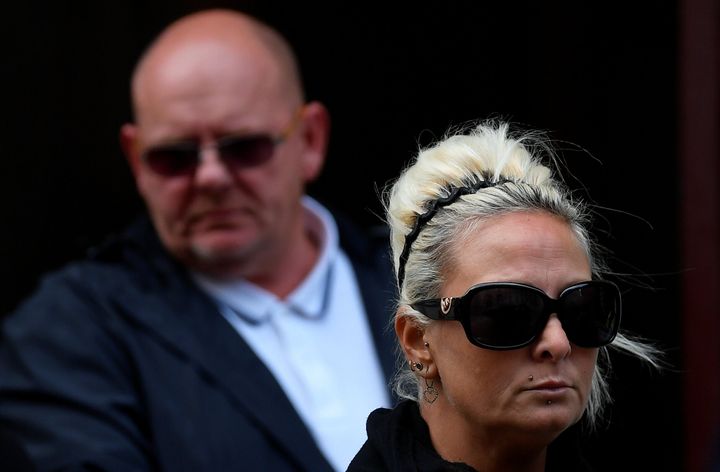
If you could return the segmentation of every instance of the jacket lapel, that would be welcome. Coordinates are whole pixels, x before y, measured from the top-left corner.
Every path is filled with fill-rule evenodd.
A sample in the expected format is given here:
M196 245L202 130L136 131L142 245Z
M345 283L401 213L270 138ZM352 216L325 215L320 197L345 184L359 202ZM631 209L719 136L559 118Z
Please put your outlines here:
M355 262L355 270L367 314L369 323L380 362L388 385L393 377L395 370L395 334L391 322L393 314L392 307L394 288L386 279L378 278L378 272Z
M125 300L135 300L127 306L127 314L135 324L148 332L178 356L192 363L218 387L226 392L243 415L254 418L256 423L304 470L331 470L297 413L270 372L233 328L220 314L214 304L194 287L188 285L182 292L174 290L161 296L153 294L142 298L129 297ZM177 304L168 305L168 300L178 300Z
M142 254L124 254L136 263L137 285L126 287L129 293L117 293L117 304L123 307L128 320L147 332L177 356L191 362L219 388L225 391L243 415L251 418L286 453L286 457L296 463L299 470L318 471L332 470L297 413L270 372L221 314L210 298L198 289L183 268L170 259L154 239L142 241Z
M392 323L394 315L394 305L397 293L389 248L389 235L386 229L380 227L367 231L361 231L349 220L340 214L335 214L342 249L346 252L352 263L357 278L375 345L386 380L389 386L394 375L396 366L396 338ZM394 403L396 399L391 390L390 394Z

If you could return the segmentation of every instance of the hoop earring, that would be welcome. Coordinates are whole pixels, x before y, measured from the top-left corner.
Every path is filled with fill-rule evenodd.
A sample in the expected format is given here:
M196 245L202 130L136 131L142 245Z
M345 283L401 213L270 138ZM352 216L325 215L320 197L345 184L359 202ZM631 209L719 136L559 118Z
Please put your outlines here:
M434 380L428 381L427 377L425 380L426 387L423 393L423 397L426 402L431 404L438 398L439 394L438 390L434 385Z
M418 362L408 361L410 366L410 370L414 372L417 371L422 371L424 367L422 363Z

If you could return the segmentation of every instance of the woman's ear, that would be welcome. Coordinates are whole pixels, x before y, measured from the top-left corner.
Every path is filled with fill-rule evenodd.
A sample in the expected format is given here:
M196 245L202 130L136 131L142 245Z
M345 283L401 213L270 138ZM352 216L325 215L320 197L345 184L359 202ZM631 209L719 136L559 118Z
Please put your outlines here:
M435 367L432 357L425 339L425 330L407 316L398 315L395 319L395 331L406 358L409 362L422 364L422 368L413 368L420 375L424 377L434 376Z

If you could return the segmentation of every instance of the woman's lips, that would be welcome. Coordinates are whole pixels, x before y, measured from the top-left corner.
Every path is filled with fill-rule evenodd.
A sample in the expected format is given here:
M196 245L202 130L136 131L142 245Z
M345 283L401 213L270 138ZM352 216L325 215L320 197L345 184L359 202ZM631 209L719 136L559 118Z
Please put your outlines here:
M573 388L569 383L562 381L548 380L529 385L524 390L528 392L533 392L544 395L551 399L555 397L563 396L564 395Z
M551 390L563 388L567 388L570 386L566 382L558 381L543 381L545 382L540 382L532 387L534 389L540 389L544 390L547 389Z

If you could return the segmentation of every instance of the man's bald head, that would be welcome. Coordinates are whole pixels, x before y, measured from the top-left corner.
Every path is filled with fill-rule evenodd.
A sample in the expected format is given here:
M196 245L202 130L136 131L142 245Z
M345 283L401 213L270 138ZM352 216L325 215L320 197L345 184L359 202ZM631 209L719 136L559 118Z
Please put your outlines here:
M317 178L325 161L329 127L329 115L322 103L304 101L296 59L282 35L260 22L233 10L205 10L182 18L163 31L143 55L133 76L132 88L135 122L121 126L120 138L137 186L163 244L177 259L198 271L220 277L242 276L284 295L299 278L287 270L286 262L296 257L298 268L307 263L307 252L314 253L314 244L305 231L302 200L307 184ZM174 172L179 167L185 167L186 172Z
M147 99L147 95L153 93L157 87L163 87L162 80L171 78L182 79L185 74L198 74L221 66L220 62L234 68L240 61L245 66L255 66L258 74L264 73L262 67L273 67L276 71L289 101L300 103L305 99L298 64L292 48L278 32L256 19L237 11L222 9L214 9L197 12L181 18L170 25L151 43L136 66L132 79L132 100L136 118Z

